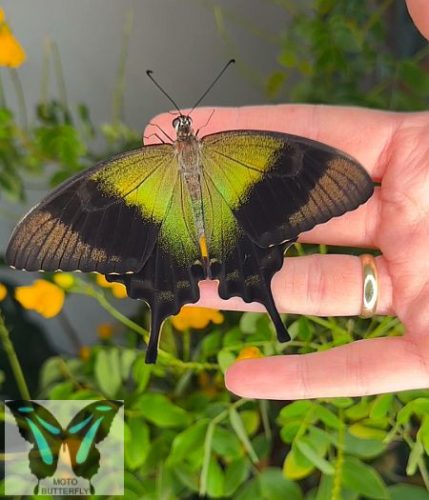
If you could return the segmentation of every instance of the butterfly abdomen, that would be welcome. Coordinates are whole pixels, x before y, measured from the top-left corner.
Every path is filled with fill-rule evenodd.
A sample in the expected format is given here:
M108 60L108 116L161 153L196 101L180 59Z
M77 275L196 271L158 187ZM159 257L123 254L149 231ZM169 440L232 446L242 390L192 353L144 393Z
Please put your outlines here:
M200 152L201 148L199 140L192 134L185 140L177 141L175 146L177 152L180 169L186 187L189 193L190 198L198 245L203 265L207 278L211 278L209 262L210 258L204 221L203 198L201 184L202 180L201 169L201 157Z

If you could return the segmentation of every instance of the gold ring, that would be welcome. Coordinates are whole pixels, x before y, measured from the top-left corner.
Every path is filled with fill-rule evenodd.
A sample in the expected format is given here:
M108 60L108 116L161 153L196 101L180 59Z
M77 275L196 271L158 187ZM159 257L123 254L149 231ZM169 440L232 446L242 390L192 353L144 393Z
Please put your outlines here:
M371 317L375 314L378 300L379 292L378 274L377 271L375 258L369 254L364 254L360 256L362 266L363 278L363 292L362 299L361 316L365 318Z

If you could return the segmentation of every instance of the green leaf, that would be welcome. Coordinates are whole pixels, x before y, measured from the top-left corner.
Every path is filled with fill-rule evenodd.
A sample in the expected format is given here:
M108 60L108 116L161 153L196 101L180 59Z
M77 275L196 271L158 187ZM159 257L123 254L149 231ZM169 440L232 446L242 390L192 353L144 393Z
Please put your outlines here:
M235 408L231 407L229 412L230 422L233 429L243 445L253 463L257 464L259 460L252 446L243 423L239 414Z
M345 487L367 497L377 499L388 499L389 495L385 485L381 477L375 469L363 463L358 459L350 457L346 457L343 466L343 483Z
M243 333L248 334L257 333L258 322L262 315L261 313L246 312L241 315L239 326L240 324L240 329Z
M301 426L302 422L301 420L292 420L284 424L280 430L280 435L282 440L286 443L290 444L293 440L298 432Z
M370 410L368 402L366 399L362 398L358 403L346 409L345 412L346 417L351 420L360 420L368 416L369 414L369 410Z
M195 469L187 463L183 462L175 463L172 469L174 474L184 486L194 492L198 492L199 484L199 475L197 470L193 470Z
M124 475L124 479L125 497L123 497L128 499L127 493L131 491L134 496L130 498L142 498L146 492L145 488L142 482L136 478L133 474L126 470L125 469Z
M70 381L66 381L61 383L60 383L53 387L49 392L49 399L56 400L65 400L70 399L70 395L72 394L74 388L74 384Z
M308 439L304 438L299 438L294 441L294 444L305 457L315 466L322 472L327 475L330 475L334 473L334 466L330 463L314 449Z
M356 437L363 439L367 439L383 441L386 436L386 431L365 425L359 423L355 423L348 427L349 432Z
M393 400L393 394L384 394L376 397L371 406L369 417L372 419L380 419L385 418L392 406Z
M220 455L226 460L233 460L243 456L243 450L240 442L236 435L232 430L228 430L221 426L217 425L214 431L212 443L212 448L216 453Z
M421 426L417 434L417 438L423 445L425 451L428 456L429 454L429 415L426 415L423 419L422 425Z
M346 397L339 397L335 398L327 398L322 401L324 401L338 408L347 408L353 405L354 402L352 398Z
M125 424L125 436L126 436L124 449L125 453L125 461L126 465L130 470L134 470L140 467L145 461L149 451L150 445L149 429L146 423L140 418L130 418Z
M416 441L413 446L412 446L407 465L406 470L407 476L411 476L415 474L418 466L418 462L422 459L424 453L424 449L423 445L420 441Z
M254 410L244 410L240 412L240 416L242 420L247 434L250 436L254 435L258 430L261 422L260 413Z
M182 432L177 435L173 441L169 458L169 464L175 464L185 460L192 454L196 452L201 453L201 463L203 456L203 446L209 420L205 419L192 425Z
M429 413L429 398L418 398L413 400L408 403L398 412L397 419L398 424L406 424L414 413L418 416L423 416Z
M373 458L381 454L386 449L387 445L377 440L365 439L360 439L352 435L347 431L345 435L344 446L344 451L352 455L363 458Z
M298 419L303 418L308 411L313 408L314 403L308 400L302 400L298 401L295 401L282 408L279 414L278 419L279 424L285 424L290 420L294 420Z
M132 364L133 364L137 356L137 352L133 349L129 349L123 348L121 351L120 356L121 372L121 376L123 380L127 380L129 378Z
M225 480L223 471L216 459L212 456L209 463L207 481L207 492L210 497L214 498L218 498L223 496L224 490L224 482Z
M221 350L222 344L222 339L223 335L221 331L215 331L206 335L205 335L201 342L201 349L202 353L205 358L215 355Z
M250 464L247 458L239 458L234 460L228 464L225 470L224 491L224 495L228 497L235 493L238 488L244 483L249 475L250 471Z
M272 73L268 78L265 85L266 91L269 98L275 98L279 93L286 80L286 76L284 72L278 71Z
M334 429L340 429L342 424L339 418L330 410L324 406L321 405L317 405L317 409L315 410L315 414L325 425Z
M287 479L294 480L298 480L303 478L309 476L314 469L314 464L303 455L296 446L293 445L291 449L287 455L283 465L283 471L284 475Z
M41 390L46 388L59 379L63 378L63 375L60 369L62 361L60 357L56 356L48 359L43 365L40 374L40 378L39 378Z
M112 348L98 350L95 363L95 374L98 385L103 393L108 397L114 397L122 384L119 351L116 347Z
M157 393L145 393L140 395L133 405L133 409L140 409L144 418L159 427L166 428L184 427L190 424L190 417L184 409L174 404L164 395Z
M428 493L426 489L415 485L407 484L396 484L388 488L391 500L428 500Z
M258 481L260 486L260 496L255 498L267 500L302 500L303 496L298 484L285 478L278 468L265 468L258 477Z
M135 361L132 367L132 374L133 378L137 385L137 392L143 392L146 388L150 379L152 371L152 365L146 363L144 357L145 356L139 356Z
M233 364L236 358L234 354L232 352L225 350L220 350L217 356L218 363L223 373Z
M260 486L257 476L249 481L246 482L240 489L234 497L234 500L250 500L261 499Z
M242 334L241 330L237 327L233 328L226 333L223 337L222 342L224 347L228 347L240 345L242 341Z

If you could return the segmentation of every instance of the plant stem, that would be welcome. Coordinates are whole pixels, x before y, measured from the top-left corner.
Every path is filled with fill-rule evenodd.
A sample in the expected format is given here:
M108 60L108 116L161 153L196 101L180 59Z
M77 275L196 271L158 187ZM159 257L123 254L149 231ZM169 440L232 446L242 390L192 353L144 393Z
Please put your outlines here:
M375 329L366 336L366 338L375 338L383 335L387 332L392 328L398 325L400 322L397 318L387 317L385 317Z
M22 84L17 71L15 68L9 68L9 71L13 85L14 86L17 98L19 112L21 124L24 130L28 130L28 122L27 115L25 98L23 89Z
M82 283L78 286L70 290L73 292L89 296L97 300L97 301L109 314L131 330L141 335L146 343L147 344L149 340L149 332L145 329L124 315L119 311L108 301L103 293L99 292L87 285ZM193 369L197 371L208 370L219 370L219 365L215 363L205 363L179 360L172 355L160 349L158 351L160 359L170 366L183 370Z
M0 313L0 340L3 346L5 352L9 360L14 376L17 385L20 393L23 399L29 400L31 399L30 395L21 366L19 361L14 347L10 337L9 331L6 326L3 317Z
M68 103L66 87L63 68L60 53L57 45L55 42L51 42L52 52L54 61L54 65L56 76L57 83L58 87L59 98L65 110L69 109L68 108Z
M200 478L200 484L199 493L202 497L206 495L207 491L208 471L210 462L211 454L212 442L215 429L216 425L220 423L223 420L228 417L231 408L237 409L248 401L247 399L239 399L228 408L220 413L215 417L211 421L208 425L204 443L203 463Z
M48 103L49 89L50 61L51 47L51 42L47 37L44 41L43 60L42 72L41 83L40 100L41 104L45 107Z
M6 104L4 90L2 81L1 77L1 73L0 75L0 108L6 108Z
M345 435L344 412L340 407L339 413L339 417L341 422L338 432L338 436L337 457L335 464L333 482L332 493L331 500L341 500L341 490L342 470L344 462L344 449Z
M183 347L183 360L187 362L190 358L191 338L189 329L188 328L182 333Z

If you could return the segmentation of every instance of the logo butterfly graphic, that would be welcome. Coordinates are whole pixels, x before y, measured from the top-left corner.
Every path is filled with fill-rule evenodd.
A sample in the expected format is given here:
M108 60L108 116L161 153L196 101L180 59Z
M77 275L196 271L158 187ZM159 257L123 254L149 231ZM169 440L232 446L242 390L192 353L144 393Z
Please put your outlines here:
M91 494L95 494L91 479L97 472L100 466L100 452L95 446L108 436L113 420L123 403L119 401L105 400L94 402L86 406L75 415L65 429L61 425L53 415L42 405L32 401L22 400L5 401L5 403L12 412L21 435L25 440L34 445L29 452L29 467L33 475L37 477L38 482L34 489L34 494L38 494L39 490L40 480L53 476L57 468L61 448L69 453L72 469L76 475L88 480Z

